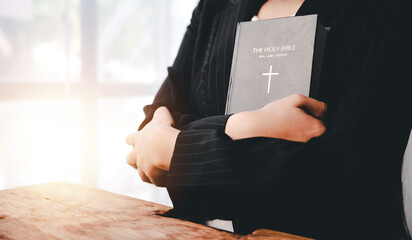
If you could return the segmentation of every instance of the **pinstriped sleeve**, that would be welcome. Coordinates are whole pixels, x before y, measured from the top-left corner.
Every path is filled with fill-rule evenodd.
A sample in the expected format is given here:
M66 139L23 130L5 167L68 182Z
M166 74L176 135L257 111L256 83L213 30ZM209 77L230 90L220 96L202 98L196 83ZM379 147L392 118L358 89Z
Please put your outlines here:
M292 142L280 139L264 138L252 138L234 141L224 133L225 124L229 116L216 116L200 120L189 129L181 131L177 139L167 179L167 188L174 207L171 214L175 216L206 219L213 219L218 218L235 220L243 214L248 215L266 211L267 206L275 207L288 206L285 202L298 200L303 196L309 196L314 195L320 197L326 189L340 188L339 184L348 178L344 175L347 170L344 165L346 161L343 152L344 145L339 144L325 136L306 143ZM311 201L305 199L306 209L311 209Z

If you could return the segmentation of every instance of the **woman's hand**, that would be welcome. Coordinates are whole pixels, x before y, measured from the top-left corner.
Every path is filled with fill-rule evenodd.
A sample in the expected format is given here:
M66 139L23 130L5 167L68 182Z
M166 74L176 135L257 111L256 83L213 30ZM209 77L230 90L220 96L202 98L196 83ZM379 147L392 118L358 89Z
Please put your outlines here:
M127 163L137 169L142 180L146 182L155 184L157 186L166 186L166 177L170 166L170 162L173 154L175 143L178 135L180 131L172 127L173 119L169 111L166 107L160 107L155 112L152 121L146 125L143 129L136 133L133 133L127 136L126 140L127 144L134 146L133 150L127 155Z
M327 107L325 103L316 100L299 94L295 94L285 98L272 102L260 109L254 111L242 112L231 116L226 125L225 133L234 140L253 137L266 137L283 139L291 141L306 142L312 138L320 136L325 132L326 128L321 120L325 115Z

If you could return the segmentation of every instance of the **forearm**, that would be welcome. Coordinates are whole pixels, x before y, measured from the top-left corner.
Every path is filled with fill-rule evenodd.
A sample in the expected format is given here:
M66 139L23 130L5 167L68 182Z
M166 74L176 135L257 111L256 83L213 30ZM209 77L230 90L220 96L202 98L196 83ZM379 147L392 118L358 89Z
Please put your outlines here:
M156 137L158 141L153 141L148 147L152 147L152 152L157 152L160 154L158 166L161 169L167 171L169 170L170 164L175 146L176 141L179 134L181 131L168 125L161 125L156 128L154 134L161 137Z
M289 187L295 192L323 192L318 189L329 192L328 188L319 184L324 179L329 179L326 183L336 186L335 178L340 176L348 169L343 168L344 162L339 156L343 156L341 147L319 140L305 144L278 139L264 138L251 138L238 141L231 140L218 131L188 130L190 131L182 131L177 140L168 176L167 186L176 211L183 215L231 218L233 214L251 210L249 206L257 204L263 207L263 200L279 200L286 199L292 195L282 192ZM253 199L247 197L253 195ZM247 210L243 206L248 206Z

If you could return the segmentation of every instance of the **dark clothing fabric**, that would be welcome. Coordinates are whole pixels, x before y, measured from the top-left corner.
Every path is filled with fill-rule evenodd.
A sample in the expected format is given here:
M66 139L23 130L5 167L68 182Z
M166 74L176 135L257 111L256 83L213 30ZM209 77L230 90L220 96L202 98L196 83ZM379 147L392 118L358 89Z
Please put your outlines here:
M404 54L409 54L408 41L403 33L407 27L401 13L401 3L366 2L327 0L306 0L296 15L319 14L320 22L331 29L328 36L321 81L320 99L328 104L325 134L306 143L301 143L269 138L252 138L233 141L224 132L228 116L224 114L237 22L248 21L257 13L265 0L201 0L194 12L175 62L168 70L168 76L156 96L153 104L145 107L146 118L140 128L144 127L152 118L154 111L160 106L167 106L175 120L175 127L181 130L177 140L167 179L167 187L174 206L174 216L230 219L234 221L236 232L247 233L259 228L267 228L321 239L399 239L404 231L402 223L403 210L401 202L401 165L411 126L410 76L407 72L412 65L410 60L403 58Z

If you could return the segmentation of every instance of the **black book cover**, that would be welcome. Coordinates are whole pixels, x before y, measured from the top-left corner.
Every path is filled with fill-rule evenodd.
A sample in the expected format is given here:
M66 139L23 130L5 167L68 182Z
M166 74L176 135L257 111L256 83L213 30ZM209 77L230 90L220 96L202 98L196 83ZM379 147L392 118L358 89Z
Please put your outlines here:
M327 30L319 23L317 15L299 16L238 23L230 80L226 108L226 114L258 109L271 102L288 96L297 93L315 98L317 98L324 51L326 40Z

